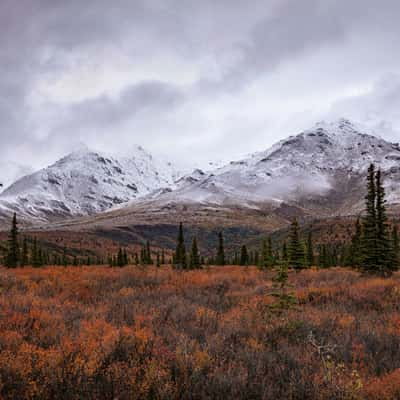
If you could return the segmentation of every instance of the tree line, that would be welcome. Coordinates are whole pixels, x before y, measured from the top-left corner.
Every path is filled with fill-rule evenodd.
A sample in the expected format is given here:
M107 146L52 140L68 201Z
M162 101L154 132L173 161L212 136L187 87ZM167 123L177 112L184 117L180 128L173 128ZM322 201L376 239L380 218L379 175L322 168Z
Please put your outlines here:
M324 268L335 266L351 266L365 272L387 275L398 269L400 248L397 225L390 229L386 211L386 203L381 171L371 164L367 174L367 193L365 197L365 212L356 221L353 235L349 243L341 243L331 242L314 244L311 226L306 233L305 238L301 237L299 224L296 218L291 223L287 239L280 244L273 244L270 236L262 241L259 249L250 249L244 244L231 254L226 254L225 249L223 231L217 233L217 238L215 255L206 257L200 254L197 237L192 236L190 250L186 249L183 224L179 223L175 252L167 258L168 252L163 249L154 251L149 241L142 245L141 251L129 255L126 249L120 247L117 253L106 258L109 265L122 267L130 264L139 265L160 265L172 264L176 269L187 270L200 268L205 265L257 265L261 270L283 265L296 271L313 266ZM104 264L102 257L69 257L65 246L61 254L51 254L44 250L36 238L24 237L20 244L17 217L14 213L8 238L4 260L6 266L12 268L19 266L31 265L37 267L44 265L81 265Z

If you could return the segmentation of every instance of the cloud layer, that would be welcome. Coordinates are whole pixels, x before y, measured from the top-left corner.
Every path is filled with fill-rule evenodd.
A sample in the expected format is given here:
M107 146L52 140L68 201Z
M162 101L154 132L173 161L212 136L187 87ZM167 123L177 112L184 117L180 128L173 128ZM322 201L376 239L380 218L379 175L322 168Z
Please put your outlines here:
M396 1L355 0L348 2L313 0L255 0L250 3L237 0L205 1L151 0L97 0L92 2L41 0L3 0L0 4L0 155L3 163L11 160L37 168L55 160L82 142L99 150L126 153L133 144L140 144L156 154L164 154L182 164L205 164L207 160L236 158L248 152L264 149L282 137L308 127L317 119L345 116L375 125L386 139L397 140L400 129L400 77L396 74L400 66L400 54L398 50L400 3Z

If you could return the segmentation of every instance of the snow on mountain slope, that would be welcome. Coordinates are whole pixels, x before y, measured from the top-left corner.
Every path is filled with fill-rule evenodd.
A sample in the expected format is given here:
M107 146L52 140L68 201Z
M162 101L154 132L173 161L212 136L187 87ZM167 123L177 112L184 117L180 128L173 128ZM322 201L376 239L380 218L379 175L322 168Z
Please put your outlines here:
M372 161L383 170L389 202L396 202L400 201L400 148L398 144L390 143L374 135L367 129L344 119L328 123L320 122L311 129L281 141L265 151L254 154L248 158L231 163L204 176L186 176L177 190L159 194L154 200L164 203L172 202L205 203L224 205L233 204L255 208L260 203L271 203L294 202L307 199L329 197L333 193L343 201L348 194L356 188L363 188L365 172ZM356 194L352 193L355 202L359 202L364 192L359 190Z
M37 218L46 220L58 217L81 215L89 215L104 211L114 206L142 196L159 188L172 185L178 175L170 163L158 161L140 147L136 147L131 157L127 158L118 158L85 149L74 152L63 158L52 165L33 174L23 177L6 189L0 195L0 210L6 211L16 211L20 215L27 218Z

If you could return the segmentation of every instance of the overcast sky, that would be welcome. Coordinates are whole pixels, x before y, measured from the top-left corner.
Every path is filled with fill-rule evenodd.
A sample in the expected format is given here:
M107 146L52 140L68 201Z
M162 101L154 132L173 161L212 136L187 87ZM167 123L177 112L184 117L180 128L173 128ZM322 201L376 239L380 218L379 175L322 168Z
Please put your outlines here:
M195 163L202 165L213 159L233 159L254 151L263 150L279 139L313 125L318 120L343 116L377 126L381 135L392 140L399 140L400 124L400 2L396 0L265 0L261 1L215 0L0 0L0 156L3 164L10 160L36 168L44 166L83 143L102 151L127 153L133 144L140 144L156 155L163 154L184 164Z

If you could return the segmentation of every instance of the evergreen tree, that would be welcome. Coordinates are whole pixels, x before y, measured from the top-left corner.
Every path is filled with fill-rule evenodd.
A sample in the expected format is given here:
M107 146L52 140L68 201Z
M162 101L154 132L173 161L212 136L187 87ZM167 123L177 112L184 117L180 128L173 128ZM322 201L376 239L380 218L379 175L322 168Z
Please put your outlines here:
M183 226L182 221L179 226L179 227L176 250L174 256L174 267L182 269L186 269L187 265L186 250L184 240Z
M259 253L256 249L254 252L254 256L253 265L259 265Z
M392 259L393 257L392 263L395 268L398 269L399 265L400 257L400 246L398 233L398 229L396 225L394 225L392 229L391 237L392 241Z
M147 262L146 252L146 248L143 246L142 246L140 254L140 263L141 265L145 265Z
M156 265L158 269L161 265L161 259L160 254L157 250L156 257Z
M200 258L197 244L197 240L196 237L194 237L192 243L190 258L190 266L193 270L194 269L200 268Z
M32 266L36 268L39 267L40 267L40 263L38 255L38 248L37 239L35 236L33 243L31 259L32 257Z
M25 237L24 236L22 248L21 260L20 264L22 268L23 267L29 264L29 256L27 238Z
M123 262L125 266L129 264L129 259L126 249L124 249L123 252Z
M146 245L145 254L146 264L150 265L154 263L153 262L151 255L151 251L150 242L148 241L147 240Z
M328 268L329 266L329 262L328 257L326 244L322 244L319 248L319 261L318 266L321 268Z
M308 267L310 267L314 265L314 255L313 246L312 233L311 229L310 229L307 236L306 251L306 262Z
M218 234L218 245L217 250L216 265L223 266L225 265L225 260L224 243L223 234L224 233L220 232Z
M288 254L286 242L285 240L282 245L281 256L281 260L284 264L288 263L289 257L288 259Z
M375 172L375 168L372 163L368 169L367 182L367 194L365 198L366 202L366 214L363 219L362 228L362 239L361 243L362 257L362 266L365 271L376 271L380 268L378 266L377 243L377 226L376 203L376 193Z
M119 248L117 256L117 263L116 261L117 266L122 267L124 266L124 260L122 248Z
M16 213L14 213L11 226L11 229L9 233L8 240L7 255L6 253L5 265L9 268L16 268L18 265L20 260L20 256L18 238L19 233L17 220Z
M269 305L269 309L275 314L280 315L296 305L297 304L297 300L294 293L289 291L290 286L288 282L288 268L285 263L281 263L278 267L276 274L273 278L273 287L275 290L271 295L277 299L273 304Z
M348 259L346 260L346 264L353 267L360 267L362 263L362 250L361 246L362 234L362 230L361 223L358 217L355 224L355 232L352 237L350 247L348 253Z
M385 193L382 182L381 172L379 169L375 174L375 168L372 163L368 169L367 182L366 209L366 214L363 220L363 225L361 245L362 253L362 268L367 272L378 273L384 275L390 273L397 267L393 264L394 258L392 243L389 234L387 221L385 199Z
M385 191L382 182L381 172L379 169L376 173L376 208L377 230L377 247L376 252L380 269L380 273L384 274L389 272L395 268L393 264L393 250L388 227L386 209Z
M63 251L62 260L62 264L64 267L68 266L68 263L67 250L66 246L64 246ZM38 254L39 256L39 253Z
M304 249L299 237L299 228L298 224L297 219L294 219L291 225L290 230L289 238L288 257L289 266L290 266L296 270L300 270L300 269L304 268Z
M40 267L44 265L43 255L43 251L41 247L39 247L38 250L38 264Z
M161 254L161 265L165 265L166 264L165 257L165 253L164 249L162 249Z
M262 242L261 253L261 258L259 266L263 269L267 268L271 266L269 256L268 242L264 239Z
M249 259L246 245L243 245L241 248L240 260L240 264L241 266L245 266L248 265L249 261Z

